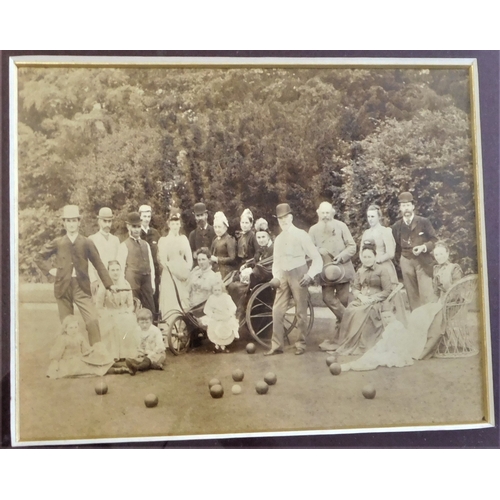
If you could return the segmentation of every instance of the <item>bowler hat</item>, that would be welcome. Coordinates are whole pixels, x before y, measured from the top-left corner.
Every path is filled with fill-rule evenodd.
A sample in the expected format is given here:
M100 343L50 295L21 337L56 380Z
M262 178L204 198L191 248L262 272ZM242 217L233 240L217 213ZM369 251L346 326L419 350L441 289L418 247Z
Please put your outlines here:
M338 283L345 278L345 271L344 266L340 266L331 262L326 264L325 264L321 273L321 278L327 283L331 284Z
M404 192L400 194L398 198L398 202L401 203L413 202L413 197L411 193L409 192Z
M287 203L283 203L276 206L276 218L280 218L292 213L292 211L289 204Z
M151 206L147 205L141 205L139 209L139 213L146 212L150 212L152 211Z
M126 222L129 224L134 225L139 225L141 224L141 220L140 215L138 212L132 212L128 214Z
M79 207L75 205L67 205L63 207L63 211L61 217L63 219L71 219L76 218L80 219L81 217L80 213L79 212Z
M113 214L111 209L107 207L102 207L99 211L98 215L98 219L113 219Z
M200 202L201 203L196 203L194 206L194 214L197 215L202 215L206 213L207 211L206 206L205 204Z

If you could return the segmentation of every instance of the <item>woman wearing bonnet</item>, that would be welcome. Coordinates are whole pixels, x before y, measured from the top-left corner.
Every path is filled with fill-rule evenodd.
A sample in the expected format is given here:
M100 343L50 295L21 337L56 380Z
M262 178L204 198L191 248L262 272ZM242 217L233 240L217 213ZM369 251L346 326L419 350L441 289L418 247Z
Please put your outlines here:
M219 211L215 213L214 217L213 226L216 236L213 241L211 249L211 261L215 264L214 271L220 271L223 280L230 272L236 269L237 264L236 253L236 241L228 232L229 223L224 213Z

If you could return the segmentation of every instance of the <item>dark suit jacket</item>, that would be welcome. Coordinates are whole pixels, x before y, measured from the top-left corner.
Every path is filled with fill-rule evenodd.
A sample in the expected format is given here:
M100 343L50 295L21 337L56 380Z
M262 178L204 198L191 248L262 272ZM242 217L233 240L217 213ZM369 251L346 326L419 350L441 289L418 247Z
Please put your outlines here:
M153 261L155 268L155 275L158 280L161 274L157 256L158 250L158 242L160 238L160 234L158 230L150 226L147 234L141 227L141 238L145 241L150 245Z
M47 261L52 255L56 254L56 259L55 266L57 271L54 288L54 294L57 299L61 298L67 290L70 284L72 271L74 266L76 273L76 277L81 289L90 296L91 292L88 270L88 261L92 263L105 287L108 288L112 285L112 281L104 265L101 260L97 249L94 243L87 238L79 234L73 244L66 235L55 239L44 246L34 259L39 268L47 275L52 267Z
M413 247L425 244L427 248L427 252L421 254L417 257L410 252L403 252L401 242L402 242L401 231L402 225L406 223L402 218L395 223L392 228L393 235L396 242L396 257L400 258L402 252L406 258L413 259L417 259L427 274L432 277L433 273L433 268L435 261L431 253L437 240L436 235L431 223L427 218L416 215L415 214L410 227L411 246Z

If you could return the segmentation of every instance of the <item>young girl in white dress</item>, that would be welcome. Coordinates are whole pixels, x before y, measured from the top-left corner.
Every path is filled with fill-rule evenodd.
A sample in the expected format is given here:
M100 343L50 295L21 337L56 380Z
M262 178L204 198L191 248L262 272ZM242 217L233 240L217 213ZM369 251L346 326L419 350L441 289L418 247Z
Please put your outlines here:
M226 347L232 343L235 338L239 338L238 330L239 326L236 316L236 305L228 294L224 291L224 286L221 280L217 280L212 286L212 292L205 305L203 311L206 316L202 317L201 320L207 327L207 334L209 339L215 346L214 353L221 352L229 352Z
M68 315L62 322L61 332L57 337L53 346L50 352L50 362L47 374L48 378L55 379L69 377L79 377L102 376L108 372L114 361L100 341L91 347L87 341L82 335L77 317L73 315Z

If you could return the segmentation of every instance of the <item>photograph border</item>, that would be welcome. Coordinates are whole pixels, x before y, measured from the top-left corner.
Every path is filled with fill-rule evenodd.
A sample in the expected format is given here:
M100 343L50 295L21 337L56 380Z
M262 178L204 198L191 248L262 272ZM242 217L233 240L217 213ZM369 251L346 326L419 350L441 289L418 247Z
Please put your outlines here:
M342 58L328 57L310 58L304 63L304 58L222 58L188 56L160 58L141 57L140 62L125 62L122 56L118 59L105 56L21 56L9 57L11 92L16 86L16 68L26 66L37 66L120 67L152 67L206 67L257 67L268 66L288 67L293 66L331 68L397 68L403 66L407 69L424 67L468 69L471 85L470 93L471 99L472 147L474 170L474 190L476 209L476 222L478 237L478 274L480 278L481 320L484 333L482 350L486 354L483 363L483 374L486 422L467 425L441 425L428 428L416 426L406 428L391 426L375 428L300 432L252 433L247 436L238 435L177 436L173 437L84 440L73 440L67 443L57 441L27 443L12 439L15 446L110 443L164 441L214 440L233 438L287 437L349 434L414 432L479 429L495 426L495 408L498 403L494 397L492 342L489 317L491 318L489 307L492 298L488 291L488 270L487 239L483 177L481 130L479 103L481 97L477 62L475 58L419 58L417 62L413 58ZM17 186L17 169L10 170L10 212L17 213L17 199L15 195ZM17 136L17 121L12 118L17 116L15 99L11 99L9 112L11 140ZM16 252L11 252L11 264L10 271L11 292L16 292L17 266ZM11 249L17 248L17 217L10 227L10 237L14 245ZM11 415L12 429L17 429L16 398L12 398ZM15 300L11 300L10 312L17 330L18 320ZM15 165L17 151L13 140L10 144L10 163ZM18 367L16 360L17 349L11 348L10 366ZM12 394L17 394L16 376L12 375ZM11 329L11 346L16 346L15 332Z

